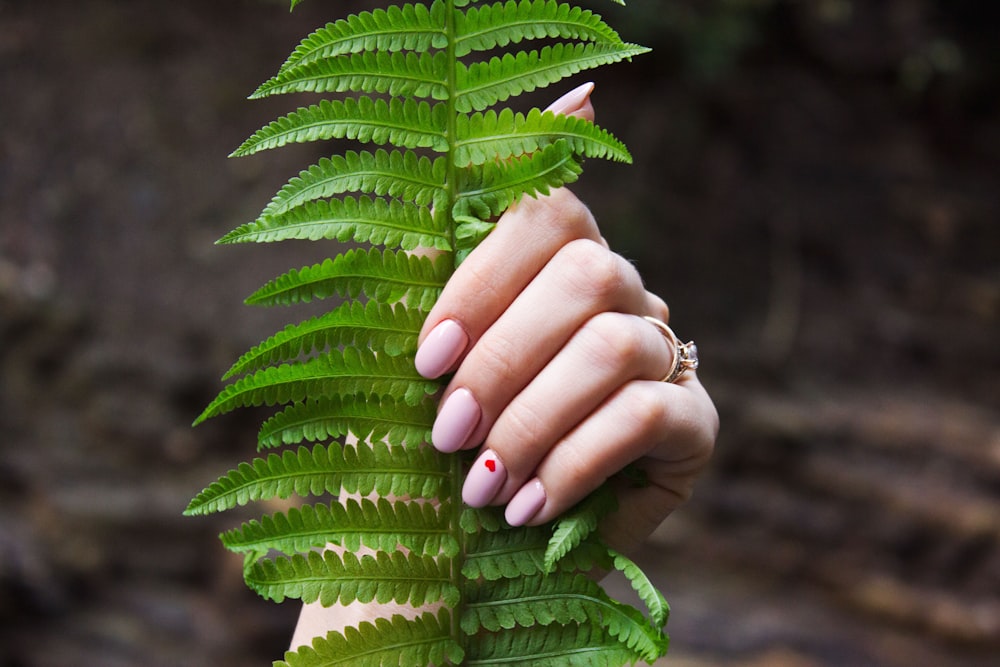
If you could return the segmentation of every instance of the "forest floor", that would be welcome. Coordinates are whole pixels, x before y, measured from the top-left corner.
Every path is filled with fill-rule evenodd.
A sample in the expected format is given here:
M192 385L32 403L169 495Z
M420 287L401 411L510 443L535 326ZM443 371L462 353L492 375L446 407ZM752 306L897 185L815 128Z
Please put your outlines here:
M591 204L613 245L636 262L652 288L670 301L678 334L698 340L703 376L724 421L715 462L689 505L668 520L637 558L655 573L671 604L674 667L987 666L1000 650L1000 265L1000 130L995 73L980 56L983 27L966 17L939 24L939 3L897 0L856 8L853 19L835 25L812 14L808 3L781 3L759 26L765 39L713 80L693 75L678 49L596 76L598 119L632 146L636 166L590 164L577 190ZM285 324L286 313L246 309L241 298L274 275L321 258L318 247L218 248L213 239L253 217L279 186L317 156L312 146L279 151L263 159L227 160L225 156L250 132L287 109L287 101L248 102L244 99L309 29L328 20L329 6L307 2L290 17L284 5L243 0L22 3L0 0L0 664L8 667L265 665L285 647L297 610L264 602L243 588L240 560L224 551L215 536L244 516L186 520L180 514L193 494L250 452L260 414L252 411L191 429L189 424L220 387L219 375L241 351ZM959 76L929 75L920 90L901 89L897 73L946 32L963 51L966 67Z

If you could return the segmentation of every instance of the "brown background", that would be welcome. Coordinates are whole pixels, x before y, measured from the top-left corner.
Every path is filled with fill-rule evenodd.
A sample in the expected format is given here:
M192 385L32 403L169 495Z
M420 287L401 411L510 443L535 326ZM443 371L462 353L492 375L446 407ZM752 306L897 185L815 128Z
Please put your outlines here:
M698 341L704 363L702 377L720 406L724 425L716 458L690 505L668 521L640 556L670 597L674 665L986 665L1000 650L999 226L998 10L975 0L634 2L625 10L595 4L628 39L655 47L655 54L596 73L598 119L633 147L635 167L591 163L577 190L591 204L612 240L671 304L677 332ZM293 102L243 100L306 32L354 4L309 2L290 16L282 3L242 1L0 2L0 665L266 665L286 643L296 610L261 601L242 587L239 560L224 552L214 536L241 516L185 520L179 515L191 495L236 461L250 455L259 415L249 411L191 430L188 424L220 386L218 377L239 352L300 313L256 311L240 304L264 279L327 255L321 244L217 248L211 241L254 215L285 180L317 157L316 147L300 147L240 161L224 157L247 135Z

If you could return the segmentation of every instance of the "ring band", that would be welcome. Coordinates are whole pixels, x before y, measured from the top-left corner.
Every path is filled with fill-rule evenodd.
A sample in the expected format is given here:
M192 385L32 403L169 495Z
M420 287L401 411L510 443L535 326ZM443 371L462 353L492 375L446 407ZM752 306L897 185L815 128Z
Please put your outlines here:
M699 365L698 350L693 340L683 344L667 324L651 316L642 317L657 328L667 341L673 352L671 366L667 373L661 381L674 384L687 370L696 370Z

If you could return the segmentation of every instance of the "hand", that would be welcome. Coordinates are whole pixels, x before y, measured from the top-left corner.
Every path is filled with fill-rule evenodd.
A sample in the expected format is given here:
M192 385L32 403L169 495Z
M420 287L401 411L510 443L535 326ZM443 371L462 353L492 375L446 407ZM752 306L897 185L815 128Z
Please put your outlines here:
M660 382L671 366L673 350L657 327L642 318L647 315L666 322L670 312L663 301L647 291L633 265L609 249L588 209L565 188L544 198L526 198L502 216L492 234L471 253L449 281L422 329L416 362L418 371L429 378L455 372L442 397L431 440L440 451L449 452L482 446L463 487L463 500L470 505L506 504L506 519L513 525L533 525L552 520L629 463L640 459L650 481L649 487L623 489L622 506L630 518L606 537L622 549L637 544L690 495L692 483L711 455L718 428L716 409L692 370L673 383ZM593 118L589 84L566 95L549 109Z

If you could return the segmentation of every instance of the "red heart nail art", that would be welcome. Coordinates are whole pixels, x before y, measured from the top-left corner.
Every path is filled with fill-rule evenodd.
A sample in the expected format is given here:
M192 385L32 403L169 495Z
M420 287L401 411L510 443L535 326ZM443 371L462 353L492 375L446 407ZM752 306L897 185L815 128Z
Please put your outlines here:
M487 459L485 462L485 466L489 469L490 472L495 472L496 468L496 461L491 459Z

